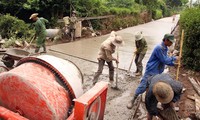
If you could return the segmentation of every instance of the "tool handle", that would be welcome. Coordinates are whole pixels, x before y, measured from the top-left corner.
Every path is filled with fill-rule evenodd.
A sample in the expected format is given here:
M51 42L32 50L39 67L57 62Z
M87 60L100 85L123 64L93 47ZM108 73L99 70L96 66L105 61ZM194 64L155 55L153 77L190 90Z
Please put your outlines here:
M120 63L116 62L116 89L118 86L118 64ZM117 61L119 61L119 47L117 47Z
M136 54L134 53L132 58L131 61L130 65L129 66L128 71L129 73L132 66L133 61Z
M184 37L184 30L182 30L182 33L180 43L180 55L179 53L180 59L182 56L182 50ZM176 76L176 80L180 79L179 78L179 74L181 63L181 58L180 60L179 58L178 64Z

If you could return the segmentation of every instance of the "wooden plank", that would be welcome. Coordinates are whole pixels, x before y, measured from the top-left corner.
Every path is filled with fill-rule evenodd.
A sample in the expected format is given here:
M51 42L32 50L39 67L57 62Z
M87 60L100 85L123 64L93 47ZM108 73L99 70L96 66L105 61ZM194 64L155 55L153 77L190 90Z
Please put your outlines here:
M193 95L195 96L195 102L196 112L200 112L200 98L197 94Z
M92 17L88 17L78 18L79 21L87 20L100 19L110 18L116 16L114 15L108 15L106 16L102 16ZM57 23L58 21L58 23L63 22L65 21L62 19L58 19Z
M85 20L89 20L98 19L103 19L113 17L116 15L108 15L106 16L102 16L90 17L80 18L77 20L83 20L81 21Z
M196 82L194 78L189 77L189 80L198 94L199 96L200 94L200 87L197 82Z
M192 95L187 95L188 98L195 101L195 107L196 111L195 109L196 113L200 112L200 98L196 93L193 97Z
M200 86L200 82L197 80L198 85Z

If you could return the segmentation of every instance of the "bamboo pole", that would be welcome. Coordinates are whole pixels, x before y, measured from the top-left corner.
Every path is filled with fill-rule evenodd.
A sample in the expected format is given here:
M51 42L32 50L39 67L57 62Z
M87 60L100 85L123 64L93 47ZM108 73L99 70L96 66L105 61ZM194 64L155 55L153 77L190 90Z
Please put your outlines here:
M182 30L181 38L180 43L180 52L179 57L181 58L182 56L182 50L184 37L184 30ZM177 70L176 79L177 81L179 78L179 74L181 63L181 59L180 60L179 58Z
M118 63L116 61L116 88L118 88L118 71L119 73L118 67ZM119 62L119 47L117 47L117 59Z

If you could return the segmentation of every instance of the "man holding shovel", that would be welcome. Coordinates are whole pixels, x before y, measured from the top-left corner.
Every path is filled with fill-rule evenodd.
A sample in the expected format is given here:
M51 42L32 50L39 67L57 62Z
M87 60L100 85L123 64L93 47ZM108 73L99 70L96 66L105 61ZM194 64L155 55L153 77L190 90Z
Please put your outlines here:
M172 66L174 66L180 58L177 55L176 57L174 56L170 57L167 55L168 49L175 41L174 39L174 35L172 34L165 34L163 39L162 43L157 45L154 49L150 57L150 58L147 63L145 72L138 87L137 88L134 95L130 101L127 106L128 109L131 109L133 106L135 101L139 95L145 92L148 86L147 83L148 79L149 79L155 75L160 74L164 71L165 65Z
M135 60L136 68L135 75L138 76L142 75L143 68L142 61L146 53L147 49L147 43L145 39L142 35L142 32L136 32L135 37L135 39L136 51L134 52L136 56L135 55Z
M38 13L35 13L31 15L29 19L31 19L36 22L33 24L35 25L36 37L37 35L36 46L35 53L38 53L41 46L42 48L43 46L43 52L46 53L46 47L45 43L46 37L47 32L46 34L46 28L45 23L49 22L48 21L48 20L44 18L40 18L38 17Z
M97 82L100 75L102 73L105 62L108 64L109 70L109 78L111 85L113 85L114 79L114 70L113 61L116 61L117 65L119 63L118 59L112 56L112 55L115 51L116 47L121 46L123 46L124 42L122 39L122 37L117 35L116 32L112 31L109 37L101 44L99 53L98 54L98 69L94 76L93 81L93 86Z

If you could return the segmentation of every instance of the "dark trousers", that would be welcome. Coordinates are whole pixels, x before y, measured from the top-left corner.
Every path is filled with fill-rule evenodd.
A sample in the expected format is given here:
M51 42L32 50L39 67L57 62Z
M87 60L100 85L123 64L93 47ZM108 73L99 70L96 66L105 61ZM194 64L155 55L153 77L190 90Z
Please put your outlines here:
M142 73L143 69L142 61L145 55L146 54L143 54L139 53L141 54L136 54L135 61L136 66L137 70L136 68L136 74L138 72Z
M70 29L70 31L71 41L74 41L76 37L75 36L75 30L77 29Z
M38 45L35 50L35 53L38 53L40 49L40 47ZM46 45L44 45L46 44L42 45L43 49L43 52L47 53L46 52Z
M114 81L114 69L113 62L112 61L108 62L104 61L106 60L101 59L99 60L98 61L98 69L94 76L93 81L94 84L97 82L99 77L102 73L105 62L108 64L109 70L109 79L110 81Z

